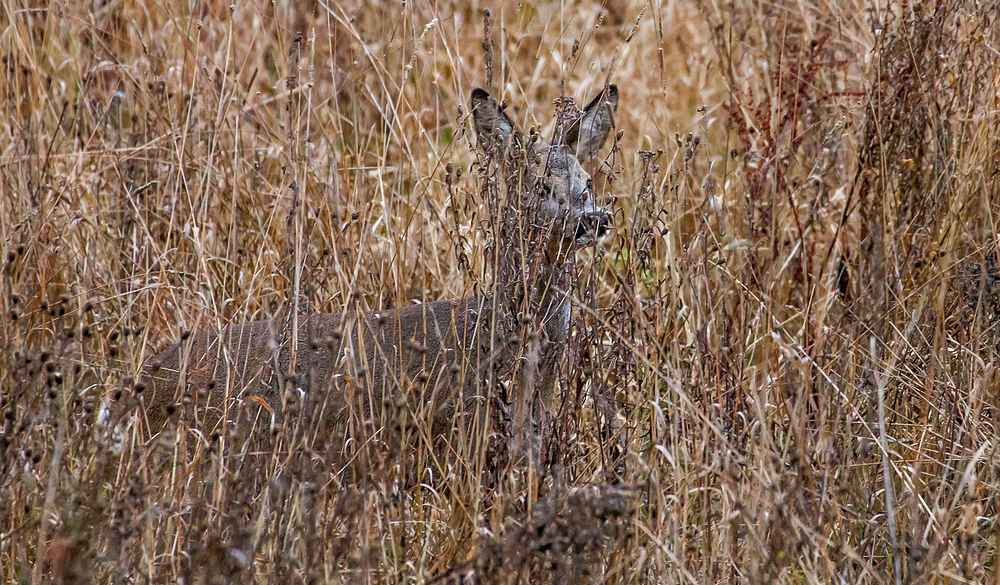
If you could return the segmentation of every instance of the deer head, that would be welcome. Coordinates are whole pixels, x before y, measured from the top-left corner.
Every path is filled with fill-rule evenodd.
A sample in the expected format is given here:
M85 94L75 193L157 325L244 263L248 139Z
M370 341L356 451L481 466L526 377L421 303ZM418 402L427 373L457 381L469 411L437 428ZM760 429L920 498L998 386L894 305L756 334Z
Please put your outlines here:
M486 90L478 88L473 91L470 100L474 123L481 144L492 156L503 156L508 186L517 185L522 196L522 209L529 211L540 226L551 234L549 244L550 260L561 258L575 247L593 245L607 232L610 221L609 213L595 203L591 177L581 164L595 158L614 124L613 117L618 105L618 91L616 85L609 85L577 115L563 116L557 125L556 136L549 144L540 143L533 134L529 141Z

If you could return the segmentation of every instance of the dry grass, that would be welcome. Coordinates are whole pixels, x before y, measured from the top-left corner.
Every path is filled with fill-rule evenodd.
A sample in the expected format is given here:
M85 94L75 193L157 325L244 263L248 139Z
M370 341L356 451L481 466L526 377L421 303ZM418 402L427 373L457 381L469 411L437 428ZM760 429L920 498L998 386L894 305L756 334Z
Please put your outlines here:
M998 581L1000 294L996 213L1000 207L1000 5L951 1L887 6L853 1L641 3L610 1L577 5L527 3L496 5L484 34L484 5L410 2L85 3L0 5L2 293L0 297L0 578L5 582L441 582L918 583ZM575 288L574 337L564 356L560 385L565 401L541 471L510 464L434 466L427 452L370 465L361 477L329 466L297 443L248 454L186 426L148 443L127 422L142 400L131 381L143 361L187 331L284 311L398 307L410 301L464 296L487 284L491 227L466 110L472 87L500 89L523 126L552 118L555 97L588 99L610 79L622 89L616 141L596 182L618 228L610 243L581 255Z

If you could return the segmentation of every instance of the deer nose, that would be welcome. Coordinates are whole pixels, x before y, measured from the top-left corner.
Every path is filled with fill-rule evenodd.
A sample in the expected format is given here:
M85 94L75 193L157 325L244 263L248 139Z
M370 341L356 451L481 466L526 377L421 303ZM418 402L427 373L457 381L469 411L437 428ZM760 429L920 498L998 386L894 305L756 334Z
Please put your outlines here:
M609 231L610 227L610 217L608 213L602 209L599 208L594 210L586 212L581 217L576 232L576 240L583 240L591 239L595 242Z

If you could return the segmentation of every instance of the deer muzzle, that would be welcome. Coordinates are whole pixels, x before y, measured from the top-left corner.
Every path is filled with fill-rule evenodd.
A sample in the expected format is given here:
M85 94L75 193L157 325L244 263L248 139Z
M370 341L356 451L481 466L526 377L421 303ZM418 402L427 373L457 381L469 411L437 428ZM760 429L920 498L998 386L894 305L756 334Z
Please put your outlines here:
M583 246L590 245L594 245L603 237L607 234L610 229L611 218L609 214L602 208L597 207L586 211L582 213L577 227L575 236L577 244Z

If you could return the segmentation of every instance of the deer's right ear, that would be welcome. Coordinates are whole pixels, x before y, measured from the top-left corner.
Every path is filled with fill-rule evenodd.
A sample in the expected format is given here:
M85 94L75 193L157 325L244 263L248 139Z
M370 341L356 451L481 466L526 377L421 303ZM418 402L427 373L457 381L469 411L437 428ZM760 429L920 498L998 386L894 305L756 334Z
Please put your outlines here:
M496 101L483 88L476 88L471 93L470 104L476 131L480 137L489 140L498 135L503 142L507 142L516 131L515 127L512 121L500 108Z

